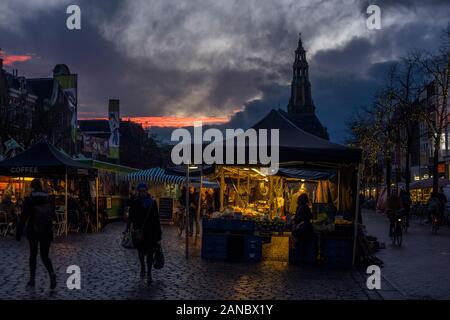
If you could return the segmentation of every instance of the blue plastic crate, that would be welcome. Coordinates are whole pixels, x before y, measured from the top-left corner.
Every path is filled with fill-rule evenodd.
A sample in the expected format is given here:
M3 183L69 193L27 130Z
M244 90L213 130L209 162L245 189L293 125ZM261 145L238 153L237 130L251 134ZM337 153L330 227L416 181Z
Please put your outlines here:
M227 258L228 246L228 239L226 235L217 234L213 234L203 233L202 240L202 258L206 259L219 260L224 260Z
M297 243L297 246L294 248L290 248L289 251L289 263L296 265L301 264L307 264L311 265L316 263L317 259L318 248L317 247L317 243L315 240L311 240L306 248L306 253L303 252L304 249L301 243Z
M262 257L262 238L258 236L248 235L245 238L244 260L247 261L261 261Z

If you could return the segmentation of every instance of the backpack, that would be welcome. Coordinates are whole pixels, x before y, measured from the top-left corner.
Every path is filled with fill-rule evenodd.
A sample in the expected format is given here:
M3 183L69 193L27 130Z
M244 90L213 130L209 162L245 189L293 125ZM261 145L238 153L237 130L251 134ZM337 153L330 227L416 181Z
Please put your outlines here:
M51 203L45 202L47 203L38 204L34 203L34 213L33 226L33 230L38 233L43 233L47 232L52 231L53 223L53 209Z

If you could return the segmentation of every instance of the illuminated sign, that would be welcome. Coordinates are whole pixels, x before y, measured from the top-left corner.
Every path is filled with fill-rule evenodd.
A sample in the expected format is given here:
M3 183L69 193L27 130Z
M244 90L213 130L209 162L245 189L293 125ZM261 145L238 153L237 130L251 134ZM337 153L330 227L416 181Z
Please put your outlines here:
M12 173L38 173L38 167L14 167L10 169L11 174Z

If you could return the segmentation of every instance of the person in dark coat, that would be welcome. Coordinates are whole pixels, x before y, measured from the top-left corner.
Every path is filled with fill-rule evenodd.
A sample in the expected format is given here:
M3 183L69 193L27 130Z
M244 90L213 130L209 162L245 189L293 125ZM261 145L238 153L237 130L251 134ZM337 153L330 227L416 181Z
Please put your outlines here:
M314 237L314 233L312 223L313 216L311 210L309 206L309 199L307 194L303 193L298 197L297 202L297 210L294 219L294 229L293 234L297 241L297 245L300 244L302 251L302 258L306 259L307 254L307 250L311 241L313 241Z
M140 273L142 278L146 276L145 259L146 258L147 265L147 282L149 285L152 281L152 273L151 275L154 254L160 243L162 237L162 233L160 223L158 206L156 201L150 196L146 183L140 183L137 187L137 197L132 202L130 208L130 213L128 225L129 229L131 224L132 231L136 231L142 230L143 238L138 244L133 240L138 251L138 254L141 267L141 271Z
M16 240L20 242L25 225L27 237L29 241L30 253L29 261L30 273L30 279L26 285L35 287L35 282L38 248L39 246L41 259L50 276L50 288L53 289L56 287L56 276L49 255L50 246L53 239L53 219L55 216L55 211L54 206L48 194L43 191L42 185L40 179L34 179L31 183L32 194L25 199L23 210L20 219L16 234Z

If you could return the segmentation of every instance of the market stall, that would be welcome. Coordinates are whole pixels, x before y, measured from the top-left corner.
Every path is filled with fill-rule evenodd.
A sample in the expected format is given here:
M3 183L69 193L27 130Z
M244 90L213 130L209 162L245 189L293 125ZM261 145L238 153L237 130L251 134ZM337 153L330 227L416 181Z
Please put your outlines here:
M307 193L312 203L316 239L308 248L307 261L313 263L322 262L329 265L352 265L355 256L357 226L356 220L358 204L358 176L361 151L336 144L312 135L298 128L276 110L272 111L252 128L257 129L279 129L279 171L274 175L264 166L247 163L229 166L216 164L214 174L210 177L220 183L220 210L214 213L212 218L203 220L202 256L207 259L225 259L251 261L260 261L263 257L263 243L272 244L271 251L283 251L291 263L298 263L297 244L291 233L292 217L295 213L296 198L302 193Z
M129 174L140 171L138 169L106 162L86 158L84 159L76 159L80 162L98 170L98 189L99 191L98 202L99 211L105 213L107 219L113 219L122 218L124 215L124 209L129 198L129 182L127 178Z
M128 189L133 190L138 183L144 181L148 182L149 191L152 196L157 200L160 211L161 220L171 221L177 199L180 197L180 187L184 182L184 177L167 173L164 169L157 167L148 169L136 171L128 174L125 178L130 184Z
M43 139L25 151L14 157L0 162L0 176L6 177L12 181L19 179L19 187L15 192L14 197L23 199L29 192L29 183L34 178L42 178L45 187L54 198L57 209L58 232L67 234L69 231L69 216L68 211L72 200L89 204L94 208L94 218L89 215L85 217L92 230L98 230L98 200L92 199L97 197L98 193L96 191L94 196L90 190L98 190L98 170L78 162L69 157L52 145Z

